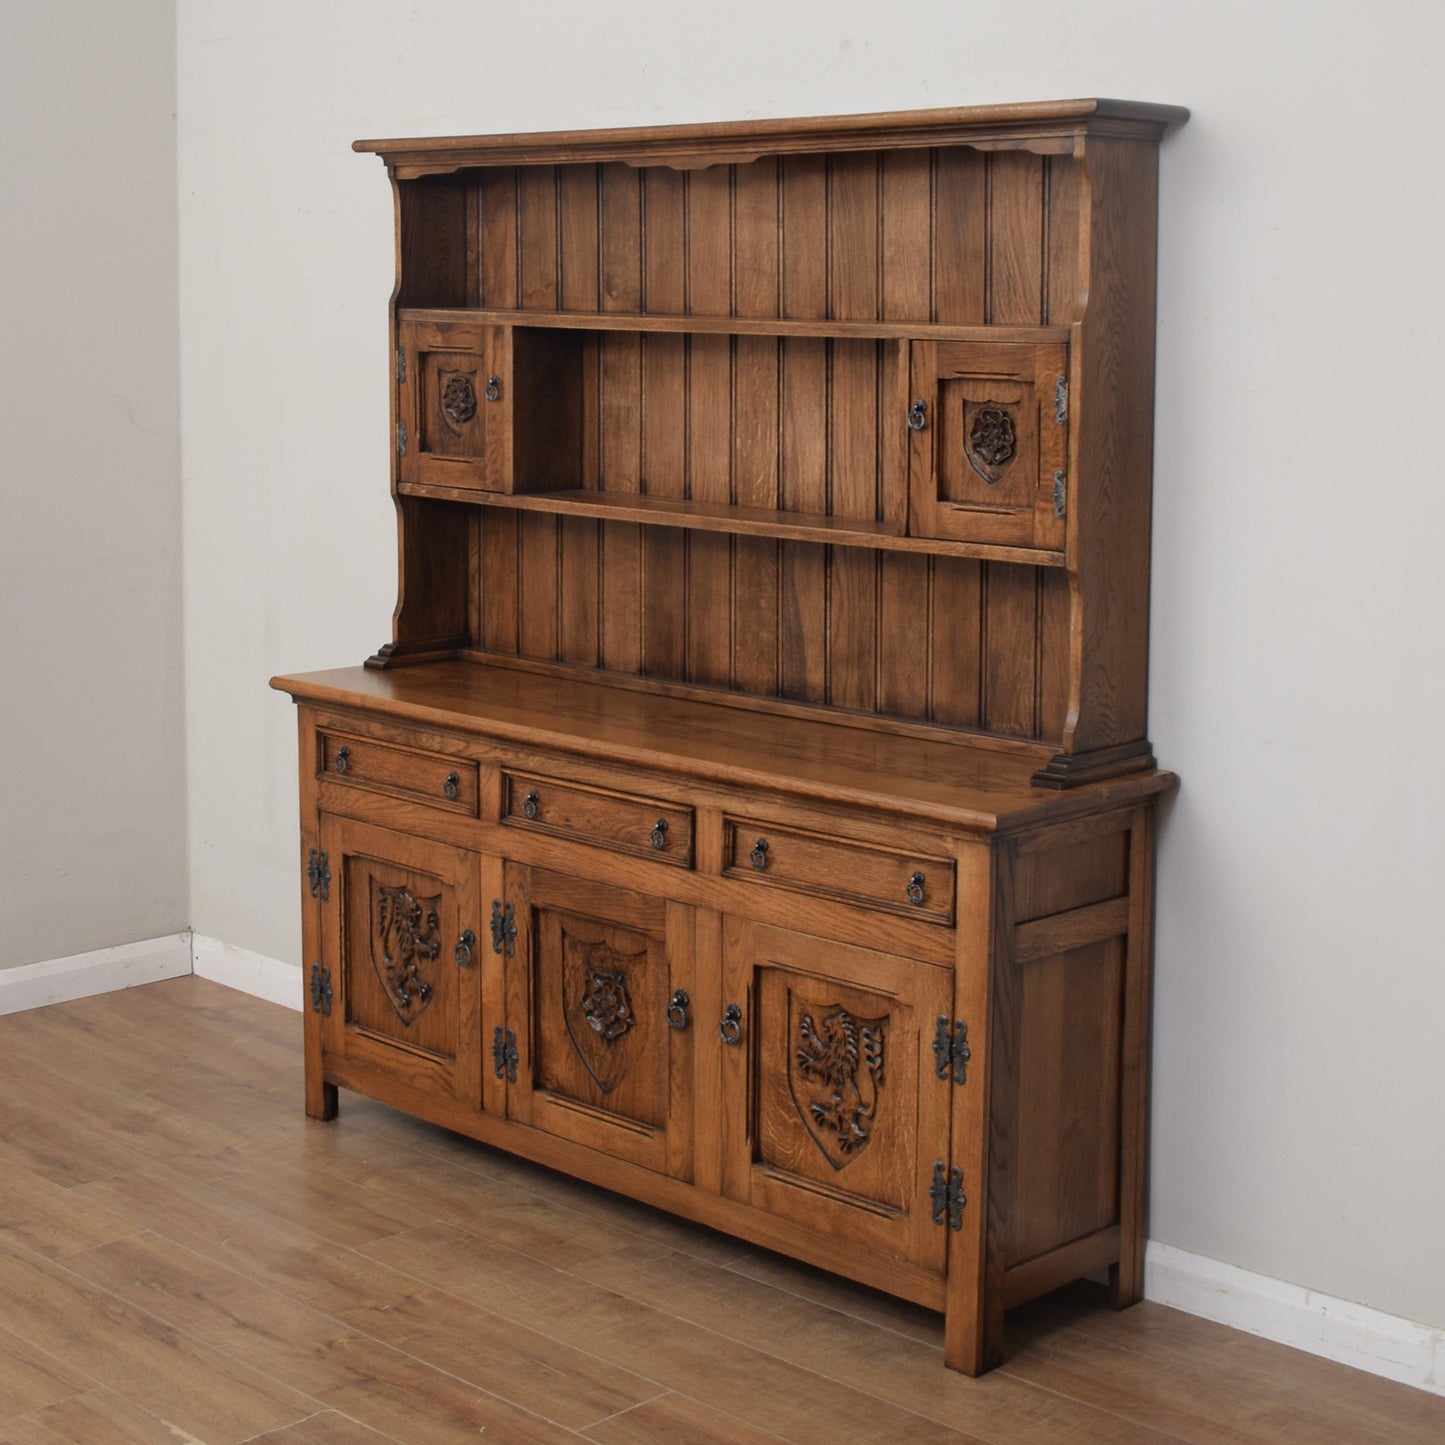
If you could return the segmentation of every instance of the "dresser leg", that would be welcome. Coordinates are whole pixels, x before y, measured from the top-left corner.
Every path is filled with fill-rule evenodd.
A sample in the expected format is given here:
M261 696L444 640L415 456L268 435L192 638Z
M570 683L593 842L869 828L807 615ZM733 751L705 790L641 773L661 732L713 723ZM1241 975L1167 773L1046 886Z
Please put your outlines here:
M305 1105L307 1117L323 1121L330 1121L336 1119L338 1112L338 1091L336 1085L318 1081L314 1086L308 1070Z

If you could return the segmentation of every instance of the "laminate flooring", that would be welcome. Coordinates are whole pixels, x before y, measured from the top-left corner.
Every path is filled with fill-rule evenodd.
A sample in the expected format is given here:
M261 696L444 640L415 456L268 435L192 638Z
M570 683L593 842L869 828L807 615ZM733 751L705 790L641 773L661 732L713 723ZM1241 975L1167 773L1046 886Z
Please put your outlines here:
M186 978L0 1018L0 1435L12 1445L270 1441L304 1445L399 1441L594 1442L598 1445L927 1442L1445 1442L1445 1400L1152 1304L1114 1314L1097 1288L1083 1285L1010 1313L1005 1366L976 1381L942 1368L942 1318L485 1148L345 1092L333 1125L303 1118L299 1015L200 979Z

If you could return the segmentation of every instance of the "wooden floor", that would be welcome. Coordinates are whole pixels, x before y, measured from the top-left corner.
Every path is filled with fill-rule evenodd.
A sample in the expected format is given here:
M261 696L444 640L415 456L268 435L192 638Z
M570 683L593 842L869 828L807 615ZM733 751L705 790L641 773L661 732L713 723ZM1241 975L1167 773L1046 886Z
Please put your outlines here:
M1115 1316L1089 1286L1010 1314L1007 1365L975 1382L942 1368L940 1318L500 1155L344 1093L340 1121L319 1125L302 1117L299 1015L190 977L0 1019L0 1441L106 1445L156 1441L437 1442L485 1439L508 1442L848 1442L1445 1441L1445 1401L1148 1303Z

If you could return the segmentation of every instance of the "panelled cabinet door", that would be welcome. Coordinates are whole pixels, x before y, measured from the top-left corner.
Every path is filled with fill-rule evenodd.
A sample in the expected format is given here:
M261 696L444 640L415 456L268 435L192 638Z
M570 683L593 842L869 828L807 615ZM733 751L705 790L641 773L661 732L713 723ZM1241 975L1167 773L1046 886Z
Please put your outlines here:
M1068 493L1068 348L1060 343L939 342L912 345L913 407L910 413L910 532L917 536L1054 551L1063 550Z
M402 482L492 491L503 490L510 471L508 425L510 384L508 358L510 332L506 328L470 323L403 320L398 324L398 476Z
M724 985L727 1004L721 1027L724 1085L725 1190L737 1199L838 1239L840 1251L855 1247L938 1274L944 1269L948 1227L934 1223L930 1195L935 1163L949 1164L949 1085L936 1078L931 1047L938 1017L948 1011L952 976L947 969L730 917L724 919Z
M327 1054L377 1070L413 1088L444 1092L464 1103L480 1103L480 947L479 859L474 853L345 818L323 815L319 832L330 870L329 896L322 908L322 954L332 995L323 1001L322 1033Z
M508 1117L684 1180L691 1177L692 1014L688 992L691 987L692 913L685 906L608 885L508 863L505 892L515 925L514 952L507 960L507 1022L512 1031L515 1077L508 1087ZM499 1050L495 1067L504 1070L509 1062Z

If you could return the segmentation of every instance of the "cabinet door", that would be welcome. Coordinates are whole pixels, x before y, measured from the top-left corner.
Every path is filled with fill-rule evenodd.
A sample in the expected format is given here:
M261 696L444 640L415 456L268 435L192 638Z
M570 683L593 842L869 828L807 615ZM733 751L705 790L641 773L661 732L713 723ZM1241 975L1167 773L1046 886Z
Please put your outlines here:
M507 1018L517 1051L515 1081L508 1086L509 1117L646 1167L691 1178L692 1019L687 996L691 984L692 914L685 906L604 884L508 863L505 892L516 926L513 957L508 961Z
M397 439L400 481L492 491L505 490L508 468L508 421L510 381L505 355L507 334L503 328L484 325L406 320L399 323L398 414L401 430Z
M746 1203L861 1248L940 1273L944 1267L948 1229L933 1223L930 1193L935 1163L949 1164L949 1085L936 1077L931 1049L938 1018L949 1011L952 977L947 969L730 917L724 920L724 986L728 1009L722 1022L726 1192Z
M1056 551L1064 549L1068 454L1067 347L1062 344L950 343L916 343L912 348L912 375L915 406L910 459L910 533L921 536Z
M477 854L349 819L322 815L319 838L330 868L327 899L322 906L322 960L332 992L321 1020L323 1051L343 1064L354 1063L418 1089L443 1092L472 1105L480 1102L480 966L479 860Z

